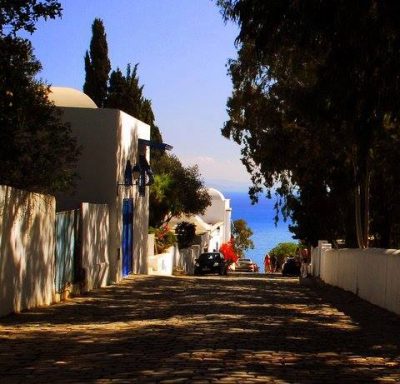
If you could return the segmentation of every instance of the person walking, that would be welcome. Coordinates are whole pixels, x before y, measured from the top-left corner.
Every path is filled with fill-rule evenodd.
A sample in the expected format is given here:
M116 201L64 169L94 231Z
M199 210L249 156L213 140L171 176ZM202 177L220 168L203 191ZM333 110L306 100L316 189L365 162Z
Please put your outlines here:
M269 254L266 254L264 261L264 267L265 273L270 273L271 271L271 262Z
M303 248L300 252L301 258L301 268L300 273L302 278L304 278L308 277L308 266L310 262L309 253L307 248Z

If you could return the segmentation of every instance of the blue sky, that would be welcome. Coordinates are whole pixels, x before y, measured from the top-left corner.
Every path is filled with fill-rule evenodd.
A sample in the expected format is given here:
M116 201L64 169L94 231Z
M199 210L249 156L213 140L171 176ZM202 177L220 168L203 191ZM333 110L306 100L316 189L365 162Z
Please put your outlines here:
M225 24L213 0L61 0L64 16L58 20L40 21L37 25L38 29L30 38L33 44L36 57L42 62L43 70L39 76L52 85L73 87L81 90L84 82L84 55L90 44L92 21L97 17L103 20L106 31L112 69L119 68L124 71L128 63L139 63L138 73L140 81L144 86L144 96L152 100L157 124L161 130L165 142L174 146L173 151L185 165L198 164L202 175L208 185L227 190L247 190L249 177L240 161L240 149L238 145L222 137L220 131L226 118L226 102L232 88L226 65L228 59L237 56L234 42L238 28L232 24Z

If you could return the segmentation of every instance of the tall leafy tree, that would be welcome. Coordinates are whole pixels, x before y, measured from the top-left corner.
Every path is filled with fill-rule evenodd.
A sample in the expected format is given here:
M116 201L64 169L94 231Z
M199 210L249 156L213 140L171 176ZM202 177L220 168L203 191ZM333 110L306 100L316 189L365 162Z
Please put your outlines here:
M108 47L104 25L102 19L96 18L92 25L92 38L90 44L90 50L86 52L84 61L85 63L85 71L86 75L83 90L88 96L90 96L99 107L103 107L106 99L109 74L111 67L110 61L108 57Z
M0 36L9 36L14 37L19 30L24 30L32 34L36 29L35 23L41 18L47 19L49 18L53 19L62 15L61 14L62 8L60 2L56 0L21 0L17 1L13 0L0 0Z
M363 2L330 1L280 2L256 0L220 0L220 4L227 19L235 20L240 26L238 59L229 63L235 91L228 103L230 118L222 132L243 145L243 159L252 175L254 184L253 193L258 192L263 184L268 188L279 182L278 194L288 200L281 206L286 214L293 214L299 233L306 231L311 239L313 229L305 219L311 215L313 207L328 207L335 217L328 226L314 226L333 237L342 229L347 237L354 233L359 247L367 247L369 238L371 186L377 173L375 159L381 156L382 142L393 150L398 144L399 78L398 74L400 37L398 4L394 1L380 2L372 0ZM349 209L353 210L354 231L342 224L349 222ZM315 217L322 225L325 218L318 213Z
M275 266L279 268L283 263L284 262L286 257L293 257L297 255L298 254L299 244L297 244L293 242L283 242L285 243L280 243L278 244L267 253L276 261L274 262Z
M155 174L155 182L150 188L150 225L154 227L158 227L165 223L169 222L172 217L178 217L183 214L195 214L204 213L206 208L210 205L211 199L200 176L197 166L189 167L184 167L176 156L172 155L164 154L154 165L153 169Z
M242 219L238 219L233 222L233 231L232 229L233 243L236 253L239 257L243 257L245 255L245 251L249 249L254 249L254 244L251 238L253 234L252 230L248 226L246 221Z
M163 141L161 132L159 128L155 123L155 119L154 114L152 108L151 100L144 98L141 108L140 119L146 123L150 125L150 140L157 143L162 143ZM151 164L160 159L164 152L158 149L152 148L151 151Z
M78 155L76 140L72 136L68 125L61 123L59 113L55 107L48 99L48 86L43 82L36 80L36 76L42 67L33 54L33 50L31 44L28 40L16 37L18 30L25 30L32 33L35 29L35 22L39 17L52 18L60 15L61 7L57 1L35 1L2 1L0 9L0 49L2 53L0 57L0 183L33 191L50 193L69 189L73 184L75 176L75 165Z

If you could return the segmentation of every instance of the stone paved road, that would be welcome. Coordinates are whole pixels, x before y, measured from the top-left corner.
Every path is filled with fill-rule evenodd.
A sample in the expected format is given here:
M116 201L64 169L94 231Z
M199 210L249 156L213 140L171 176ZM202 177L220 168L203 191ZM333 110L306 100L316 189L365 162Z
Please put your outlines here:
M73 299L66 303L0 319L0 383L265 383L400 383L400 318L360 300L351 295L329 287L307 287L299 285L297 278L261 277L230 276L226 277L169 277L135 276L125 280L122 284L93 292L87 296Z

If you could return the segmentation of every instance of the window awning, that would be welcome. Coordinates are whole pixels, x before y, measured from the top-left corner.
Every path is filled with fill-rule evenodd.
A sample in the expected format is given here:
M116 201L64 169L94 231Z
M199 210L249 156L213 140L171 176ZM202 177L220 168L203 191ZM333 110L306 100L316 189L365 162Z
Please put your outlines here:
M142 139L138 139L139 146L142 145L148 146L148 147L156 149L167 150L171 150L173 147L170 145L165 143L161 143L149 140Z

